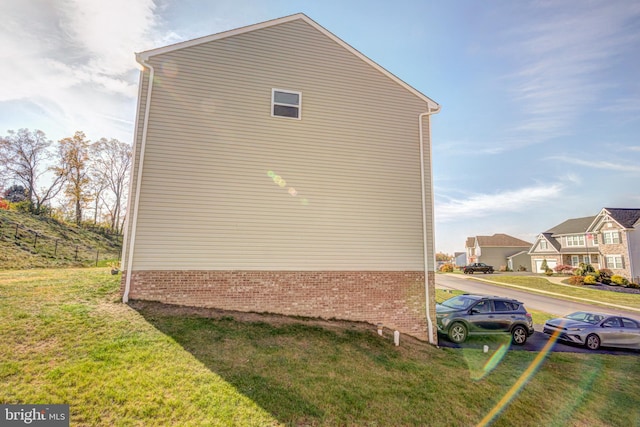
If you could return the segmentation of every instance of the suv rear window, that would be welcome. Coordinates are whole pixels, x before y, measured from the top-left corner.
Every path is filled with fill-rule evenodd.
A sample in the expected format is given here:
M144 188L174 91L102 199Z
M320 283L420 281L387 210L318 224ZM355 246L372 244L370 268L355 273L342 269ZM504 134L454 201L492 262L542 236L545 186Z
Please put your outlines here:
M519 307L519 305L515 303L507 301L496 300L494 301L495 311L517 311Z

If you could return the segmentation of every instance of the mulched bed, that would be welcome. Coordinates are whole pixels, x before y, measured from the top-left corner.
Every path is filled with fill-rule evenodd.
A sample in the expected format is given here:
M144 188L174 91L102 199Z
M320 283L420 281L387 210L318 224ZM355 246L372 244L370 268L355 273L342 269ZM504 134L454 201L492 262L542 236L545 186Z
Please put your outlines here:
M640 289L632 288L628 288L620 286L612 286L603 284L599 284L593 285L585 284L581 287L592 289L607 291L622 293L640 294Z

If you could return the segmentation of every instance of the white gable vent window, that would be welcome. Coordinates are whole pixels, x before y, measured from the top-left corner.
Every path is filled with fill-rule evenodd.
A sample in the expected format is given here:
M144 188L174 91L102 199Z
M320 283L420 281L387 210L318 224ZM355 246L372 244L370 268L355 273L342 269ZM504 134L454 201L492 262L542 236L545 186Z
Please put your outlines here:
M301 92L290 91L277 89L272 89L272 116L284 117L297 119L301 119Z

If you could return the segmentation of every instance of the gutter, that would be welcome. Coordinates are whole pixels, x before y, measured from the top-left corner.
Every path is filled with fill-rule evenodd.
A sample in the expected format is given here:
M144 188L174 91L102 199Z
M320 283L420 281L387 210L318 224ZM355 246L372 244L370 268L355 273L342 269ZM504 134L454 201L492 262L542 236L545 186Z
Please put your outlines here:
M150 70L148 84L143 127L142 139L141 143L139 164L136 185L135 199L131 218L132 222L131 229L131 237L129 243L125 286L122 299L123 303L127 303L129 298L132 270L133 256L136 234L139 206L140 193L147 136L151 98L153 88L154 74L154 68L144 60L148 58L143 58L140 54L136 54L136 61Z
M429 265L429 259L427 239L427 222L425 176L424 149L423 118L440 112L440 105L432 111L427 104L427 112L419 114L419 135L420 157L421 187L423 238L424 268L425 291L426 301L426 315L428 327L428 335L429 343L437 346L437 342L434 342L434 326L431 317L429 283L428 275ZM430 155L430 167L429 171L431 178L430 182L432 183L432 160ZM431 127L429 124L429 141L431 141ZM433 208L433 192L431 192L431 205ZM435 254L430 255L434 260L435 266ZM433 222L432 225L431 229L433 229Z

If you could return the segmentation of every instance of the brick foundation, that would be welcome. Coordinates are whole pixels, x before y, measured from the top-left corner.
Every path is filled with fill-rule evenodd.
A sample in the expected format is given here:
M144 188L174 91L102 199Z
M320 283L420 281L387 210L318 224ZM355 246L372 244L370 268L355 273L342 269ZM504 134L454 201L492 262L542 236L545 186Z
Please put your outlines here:
M425 306L424 272L305 272L233 271L134 271L132 274L129 299L147 300L179 305L216 308L249 312L266 312L282 314L368 322L374 325L381 323L387 328L399 331L422 340L428 340L428 333ZM435 275L430 272L429 279L431 312L434 323L434 340L435 336ZM124 291L125 272L121 290Z

